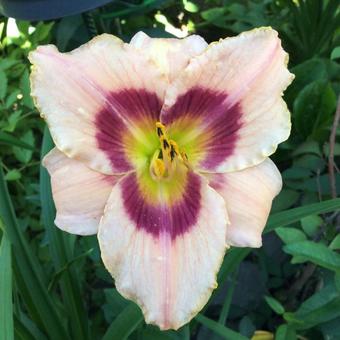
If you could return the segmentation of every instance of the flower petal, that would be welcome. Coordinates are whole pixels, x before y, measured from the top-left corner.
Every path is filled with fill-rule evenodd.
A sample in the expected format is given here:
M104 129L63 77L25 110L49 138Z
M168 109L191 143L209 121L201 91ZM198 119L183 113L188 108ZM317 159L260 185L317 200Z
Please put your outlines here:
M200 54L205 50L208 45L203 38L197 35L192 35L183 39L169 38L151 38L143 32L139 32L131 39L130 44L139 49L143 53L149 56L157 67L158 67L167 78L169 82L172 82L188 64L191 58Z
M98 236L103 262L114 278L117 289L124 296L135 301L142 309L147 323L157 324L161 329L177 329L189 321L206 303L216 285L216 276L226 249L225 241L227 218L224 200L209 186L204 178L190 171L186 178L182 197L173 204L168 204L161 198L163 190L161 183L159 187L159 198L157 202L149 202L150 197L141 191L137 175L133 173L125 176L113 189L100 224Z
M167 90L163 109L161 115L161 122L168 126L172 125L169 129L182 148L190 150L192 154L192 160L199 169L205 171L228 172L242 169L258 164L275 151L277 145L288 138L290 131L290 116L285 103L281 97L284 90L291 82L294 76L287 70L287 55L283 50L276 31L269 28L261 28L243 33L236 37L226 39L220 42L211 44L204 53L192 59L188 66Z
M146 131L154 132L154 123L158 119L167 81L160 71L152 65L151 61L138 50L132 46L125 44L116 37L105 34L95 38L88 43L69 53L61 53L52 45L42 46L30 54L30 59L33 64L33 69L31 77L32 95L42 115L47 121L54 141L58 148L68 156L84 161L91 168L107 174L122 173L132 170L133 166L126 153L132 152L131 147L144 144Z
M43 164L47 169L51 177L51 181L52 191L57 213L56 214L55 224L61 229L74 234L83 235L89 235L97 233L99 221L103 214L105 205L114 185L119 178L115 176L107 176L92 170L88 168L80 162L67 157L55 148L44 157Z
M227 243L234 246L243 247L260 247L262 244L261 235L269 215L273 198L280 192L282 185L281 175L273 162L269 158L258 165L238 172L219 174L208 174L209 183L225 200L230 220L227 231Z

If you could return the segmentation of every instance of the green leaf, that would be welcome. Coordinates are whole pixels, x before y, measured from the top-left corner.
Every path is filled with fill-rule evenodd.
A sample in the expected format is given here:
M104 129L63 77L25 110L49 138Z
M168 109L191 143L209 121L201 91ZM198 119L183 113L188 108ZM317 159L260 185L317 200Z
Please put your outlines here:
M0 216L3 221L8 236L12 244L15 281L21 296L29 313L33 320L37 323L39 327L42 327L51 340L70 339L58 314L51 298L47 291L46 286L47 281L43 271L37 259L31 249L25 235L19 225L15 215L1 167L0 168Z
M330 84L324 81L315 81L304 88L298 95L294 102L293 111L293 117L295 122L295 126L299 133L306 139L310 135L313 139L322 140L324 129L330 124L336 105L336 96Z
M11 146L16 146L27 149L28 150L34 150L34 148L33 146L26 143L9 134L4 132L0 132L0 144L3 144Z
M143 320L143 316L138 306L134 303L130 303L118 316L111 324L107 331L101 340L108 340L117 339L124 340L128 338L130 334L134 331Z
M285 311L284 307L283 306L279 301L274 298L269 296L265 296L264 298L267 303L273 311L280 315L282 315Z
M331 54L331 60L334 60L340 58L340 46L338 46L334 48Z
M193 13L197 13L199 10L199 9L198 5L191 1L185 0L183 0L183 4L184 8L187 12Z
M4 99L6 95L7 91L8 80L6 75L4 71L0 70L0 100Z
M26 164L31 160L33 152L34 151L29 149L18 147L14 147L13 150L14 154L19 161L24 163ZM29 130L25 132L25 134L21 137L21 141L22 141L26 144L31 145L33 149L34 147L34 136L32 130Z
M320 323L326 322L340 316L340 297L338 292L333 284L329 284L302 303L298 310L292 315L301 322L296 323L296 329L308 329Z
M302 257L307 259L312 262L327 269L335 271L340 271L340 255L336 253L323 244L317 243L310 241L302 241L300 242L292 243L283 247L284 251L294 256Z
M8 171L5 176L6 177L4 177L6 181L15 181L21 178L21 174L19 170L15 169L11 169L13 170Z
M2 235L0 250L0 313L0 338L3 340L10 340L14 339L13 315L12 292L12 277L11 254L11 247L10 242L5 231ZM3 226L0 227L4 230ZM1 225L1 219L0 222Z
M316 233L322 224L323 223L323 219L320 216L316 215L311 215L301 219L301 225L304 231L309 237L313 237Z
M264 233L268 232L275 229L275 228L291 224L297 222L303 218L313 214L319 214L334 211L340 208L340 198L335 198L337 199L333 199L296 208L273 214L269 217Z
M23 74L20 80L20 87L22 91L23 97L23 99L22 100L24 105L30 109L34 109L34 105L33 100L30 94L30 88L29 73L27 69L26 69Z
M273 214L269 218L264 233L265 234L279 227L282 227L299 221L303 218L310 215L324 213L336 210L340 208L340 198L333 199L292 209ZM218 274L218 279L219 287L213 292L211 300L219 293L223 286L223 283L232 272L234 272L240 263L252 250L248 248L233 248L227 252L225 256L220 270ZM203 311L208 307L206 306Z
M229 339L238 340L247 340L248 338L236 332L231 329L226 327L215 321L208 318L201 314L198 314L195 318L195 319L206 327L208 328L218 335L223 339L224 339L231 340Z
M340 248L340 234L338 234L332 241L329 246L331 248L329 249L335 250L339 250Z
M276 331L275 336L275 340L293 340L297 339L295 330L294 329L292 326L285 324L281 325L280 325Z
M277 234L285 244L288 244L305 240L307 239L305 234L300 230L295 228L281 227L277 228L276 227L275 231Z

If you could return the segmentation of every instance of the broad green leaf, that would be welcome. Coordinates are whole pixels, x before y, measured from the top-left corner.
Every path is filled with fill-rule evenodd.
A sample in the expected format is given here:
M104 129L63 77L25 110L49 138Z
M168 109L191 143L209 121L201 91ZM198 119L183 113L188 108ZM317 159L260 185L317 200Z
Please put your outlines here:
M33 146L26 143L7 133L3 132L0 131L0 144L2 144L12 146L16 146L27 149L28 150L34 150L34 148Z
M197 321L205 326L221 337L221 339L226 339L231 340L229 339L238 340L247 340L248 338L236 332L231 329L226 327L215 321L208 318L201 314L198 314L195 318Z
M285 96L287 99L288 103L292 103L296 97L301 91L305 86L317 80L328 80L327 68L325 62L321 59L316 58L307 60L300 64L292 68L291 71L295 76L294 82L288 88L286 91Z
M24 234L17 221L1 167L0 168L0 217L3 221L8 236L11 242L13 251L13 262L15 277L15 281L21 296L32 319L36 322L39 327L42 327L51 340L66 339L70 339L65 329L60 317L57 312L56 307L46 289L47 281L43 271Z
M283 189L275 199L274 199L272 207L272 212L277 212L288 209L289 208L297 201L300 195L297 191L290 189Z
M14 339L13 314L12 291L12 276L11 253L11 247L10 242L5 231L2 234L0 249L0 312L0 338L3 340L10 340ZM0 219L0 224L2 223Z
M303 218L310 215L324 213L340 209L340 198L330 200L295 208L273 214L269 218L264 233L267 233L279 227L282 227L299 221ZM220 270L218 274L218 280L219 286L213 293L210 301L212 301L214 296L218 294L223 286L223 283L232 272L234 272L243 259L252 251L248 248L233 248L228 250L224 259ZM208 307L206 306L203 311Z
M276 331L275 336L275 340L293 340L297 339L296 334L296 333L293 327L287 324L281 324Z
M265 296L264 298L267 303L273 311L280 315L282 315L285 311L284 307L283 306L279 301L274 298L269 296Z
M19 62L18 60L7 58L2 58L0 61L0 69L3 71L8 70L6 69L10 68Z
M338 234L332 241L329 246L331 248L329 249L335 250L339 250L340 248L340 234Z
M292 255L305 258L314 263L330 270L340 272L340 255L333 251L329 248L323 244L317 243L310 241L300 241L302 242L291 243L283 247L284 251Z
M200 10L199 9L198 5L191 1L185 0L183 0L183 5L185 10L191 13L196 13Z
M138 306L134 303L130 303L118 316L111 324L104 336L101 340L108 340L117 339L124 340L128 338L130 334L134 331L143 320L143 316Z
M325 128L328 127L332 119L332 115L336 106L336 96L330 84L324 81L315 81L304 88L298 95L294 102L293 112L293 116L295 123L295 127L302 136L302 137L306 138L310 136L314 139L320 140L324 140L324 136L329 137L325 133Z
M33 152L34 151L29 149L18 147L14 147L13 150L14 154L19 161L24 163L26 164L31 160ZM21 138L21 142L22 141L26 144L31 145L33 149L34 147L34 136L32 130L27 130Z
M340 58L340 46L338 46L334 48L331 54L331 57L329 57L333 60Z
M333 284L329 284L313 295L310 298L303 302L299 308L293 315L297 319L301 321L301 322L296 323L296 329L308 329L320 323L326 322L340 316L340 297L338 292Z
M313 237L316 233L322 224L323 223L323 219L320 216L316 215L311 215L301 219L301 225L304 231L309 237Z
M4 177L6 181L15 181L21 178L21 174L19 170L15 169L11 169L13 170L8 171L5 176L6 177Z
M305 234L300 230L295 228L283 227L278 227L280 228L276 228L275 231L282 241L286 244L288 244L305 240L307 239Z
M331 321L320 324L317 326L321 331L324 337L324 339L329 340L339 340L340 338L340 319L338 316L338 318L331 320Z

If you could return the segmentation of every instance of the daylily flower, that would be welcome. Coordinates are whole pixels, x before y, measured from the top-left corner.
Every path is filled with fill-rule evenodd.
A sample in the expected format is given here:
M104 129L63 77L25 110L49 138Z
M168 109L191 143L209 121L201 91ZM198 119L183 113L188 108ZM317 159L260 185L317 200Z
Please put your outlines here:
M216 285L216 276L227 248L231 246L261 247L261 233L265 225L273 199L281 189L281 175L269 157L281 142L288 138L290 131L290 115L281 95L294 77L287 69L287 55L283 50L276 32L270 28L260 28L208 45L199 35L181 39L153 39L141 32L136 34L128 45L112 35L103 34L70 53L61 53L52 45L38 47L30 56L33 67L31 79L32 95L42 115L46 120L56 146L43 160L51 176L53 194L57 211L55 223L60 228L74 234L88 235L97 233L103 262L115 280L116 288L123 296L136 302L143 311L146 322L156 324L162 329L178 329L196 315L206 303Z

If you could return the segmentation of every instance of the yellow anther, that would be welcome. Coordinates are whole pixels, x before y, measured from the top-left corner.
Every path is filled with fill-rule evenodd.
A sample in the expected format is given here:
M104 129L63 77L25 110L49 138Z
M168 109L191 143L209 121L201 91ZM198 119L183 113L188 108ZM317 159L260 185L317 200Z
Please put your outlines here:
M161 137L160 135L160 140L162 149L165 150L169 149L170 147L170 145L168 140L163 134Z
M160 122L156 122L156 130L158 137L164 136L166 134L165 131L165 126Z
M166 170L165 165L163 161L164 160L159 159L155 159L152 165L152 169L153 173L157 178L163 178Z

